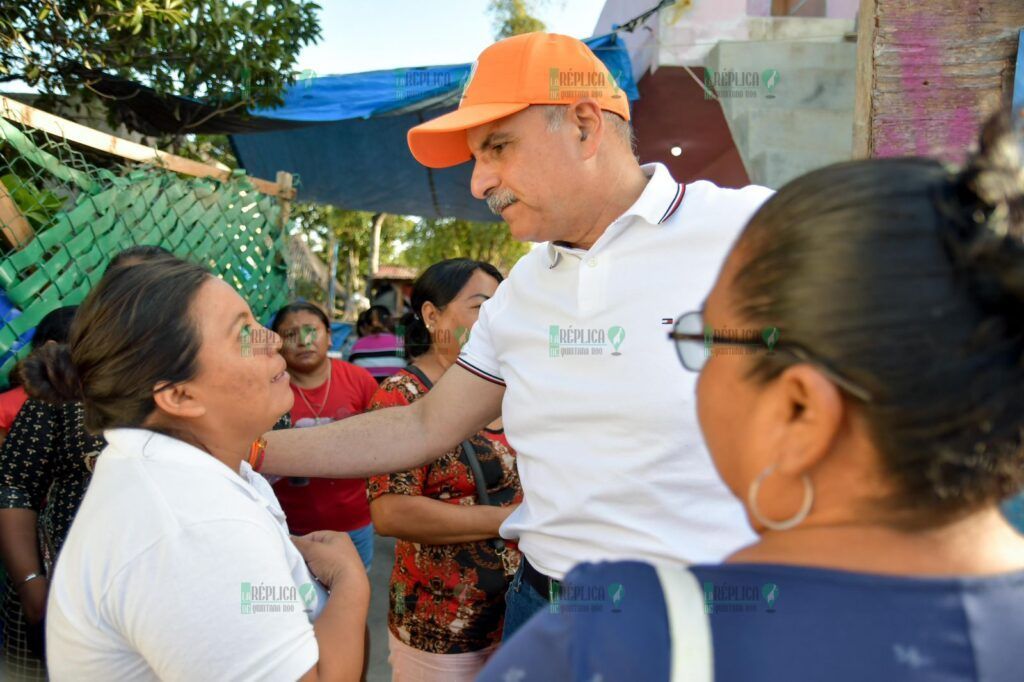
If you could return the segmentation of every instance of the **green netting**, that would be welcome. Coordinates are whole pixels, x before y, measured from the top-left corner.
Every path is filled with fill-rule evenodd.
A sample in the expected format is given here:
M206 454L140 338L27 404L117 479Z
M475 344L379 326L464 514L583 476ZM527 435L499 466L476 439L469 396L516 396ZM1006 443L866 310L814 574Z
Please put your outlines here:
M180 257L200 263L234 286L249 303L255 316L264 322L288 300L287 253L279 220L281 208L276 198L258 192L243 173L236 172L229 182L185 177L157 167L124 168L118 173L91 165L63 139L0 120L0 227L5 237L0 245L0 285L7 300L0 300L0 380L5 380L17 361L29 351L23 337L49 312L60 306L79 304L103 273L111 258L124 248L138 244L161 245ZM27 224L35 236L19 238Z

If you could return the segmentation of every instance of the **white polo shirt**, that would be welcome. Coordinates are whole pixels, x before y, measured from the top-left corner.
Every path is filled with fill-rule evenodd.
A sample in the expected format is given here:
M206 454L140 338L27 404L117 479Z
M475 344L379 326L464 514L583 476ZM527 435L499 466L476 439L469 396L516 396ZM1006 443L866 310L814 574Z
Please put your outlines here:
M104 434L109 444L98 458L94 475L56 563L48 600L46 629L48 670L52 680L296 680L318 661L318 648L311 621L322 609L327 595L311 577L301 555L290 541L284 516L268 483L243 461L239 476L210 455L181 441L143 429L111 429Z
M636 203L611 225L588 251L544 244L522 258L483 309L457 363L478 376L506 386L502 409L507 438L515 449L525 500L500 528L503 538L515 539L532 565L557 580L578 562L635 558L662 564L717 561L754 539L742 508L720 480L704 446L695 411L696 374L683 369L667 333L678 314L700 309L732 244L752 214L772 193L766 188L724 189L704 180L680 186L661 163L642 166L651 179Z

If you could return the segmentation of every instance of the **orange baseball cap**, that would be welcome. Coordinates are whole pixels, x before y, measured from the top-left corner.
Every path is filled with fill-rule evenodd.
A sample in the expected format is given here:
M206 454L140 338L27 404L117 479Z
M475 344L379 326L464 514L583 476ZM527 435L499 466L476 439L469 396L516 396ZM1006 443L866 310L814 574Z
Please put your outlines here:
M617 114L628 121L630 117L626 93L620 89L606 67L582 41L564 35L534 32L503 39L486 48L473 66L457 110L414 127L408 131L407 140L413 156L424 166L443 169L472 159L466 136L468 129L497 120L521 111L534 104L569 104L586 96L595 99L603 109Z

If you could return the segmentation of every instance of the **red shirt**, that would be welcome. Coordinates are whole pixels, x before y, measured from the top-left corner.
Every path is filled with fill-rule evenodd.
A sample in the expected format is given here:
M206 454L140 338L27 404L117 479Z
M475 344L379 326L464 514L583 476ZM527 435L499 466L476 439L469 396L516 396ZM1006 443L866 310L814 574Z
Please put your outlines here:
M23 387L19 386L18 387L0 394L0 428L9 431L18 413L28 397Z
M286 477L275 483L273 487L286 516L289 529L293 534L299 535L318 530L349 531L364 527L371 522L366 494L365 479L331 479ZM295 403L289 416L295 429L336 421L365 411L378 387L377 382L367 370L337 359L331 359L331 378L316 388L302 389L291 383ZM338 456L345 457L344 446L339 446Z

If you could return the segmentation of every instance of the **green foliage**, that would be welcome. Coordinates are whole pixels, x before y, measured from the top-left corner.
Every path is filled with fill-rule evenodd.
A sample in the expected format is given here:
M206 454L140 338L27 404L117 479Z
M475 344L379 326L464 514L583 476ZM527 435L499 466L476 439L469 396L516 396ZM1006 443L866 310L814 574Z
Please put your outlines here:
M29 222L34 230L38 231L48 224L55 214L62 208L64 201L60 197L50 190L41 190L32 182L12 173L8 173L0 177L0 181L4 186L21 213Z
M423 270L430 265L443 259L461 257L489 262L506 274L520 257L529 251L529 244L514 240L505 223L482 223L450 218L423 220L410 232L406 249L401 256L403 264Z
M228 135L192 134L194 135L167 135L158 137L155 146L181 156L205 163L219 162L231 168L238 168L238 162L231 147Z
M529 252L529 245L515 240L504 223L482 223L450 218L418 220L410 217L386 215L381 227L380 263L404 265L422 271L434 263L448 258L463 257L490 262L506 274L519 258ZM315 204L297 204L292 213L297 229L317 237L325 246L318 254L324 263L329 263L330 254L326 246L332 233L339 243L339 278L344 284L349 254L353 253L358 269L355 291L362 290L370 273L369 257L372 245L372 213L346 210ZM311 290L300 295L319 300L323 295Z
M339 246L339 260L344 261L348 252L353 251L359 255L362 267L359 276L363 278L368 277L369 257L373 233L372 228L373 213L341 209L333 206L306 203L295 205L292 215L298 227L309 234L316 234L326 245L332 232L337 239ZM386 215L381 228L380 263L393 262L397 255L398 244L404 240L414 224L411 219L400 216ZM327 263L330 255L326 249L320 254Z
M487 10L494 18L494 26L495 38L499 40L508 37L525 33L545 30L546 26L543 22L530 14L531 4L528 0L491 0Z
M0 3L0 79L20 78L50 94L89 87L77 72L78 65L141 82L163 92L217 102L224 109L281 105L281 91L295 80L296 57L303 46L319 40L318 4L306 0L18 0Z
M337 277L343 286L337 292L339 303L347 300L352 294L365 290L367 280L370 274L370 255L373 233L372 225L374 214L369 212L346 210L327 205L304 203L295 205L292 214L296 230L311 236L310 243L322 242L323 249L314 253L327 265L330 261L329 240L332 234L338 240L338 264ZM413 220L401 216L385 215L381 227L380 264L395 263L399 246L413 226ZM301 278L296 280L296 295L326 304L327 292L321 288L319 283L304 282ZM354 273L349 272L350 266L354 266Z

